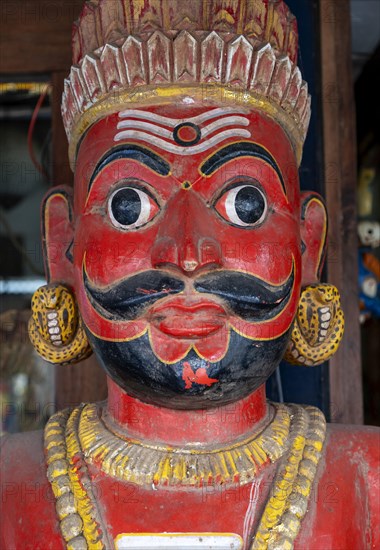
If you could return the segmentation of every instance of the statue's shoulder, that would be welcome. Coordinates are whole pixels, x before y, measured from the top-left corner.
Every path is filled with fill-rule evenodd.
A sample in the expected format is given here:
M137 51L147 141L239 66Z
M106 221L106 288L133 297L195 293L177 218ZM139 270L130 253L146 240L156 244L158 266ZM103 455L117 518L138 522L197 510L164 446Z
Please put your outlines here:
M366 459L379 466L380 456L380 428L375 426L348 425L340 424L327 424L327 436L326 441L328 449L331 455L335 455L338 461L341 454L348 458L349 456L353 464L362 459Z
M42 430L11 435L7 434L3 435L0 441L1 462L0 471L2 499L1 529L0 548L18 548L38 550L57 550L64 549L55 510L55 500L46 473L46 462L44 452L44 435Z
M379 475L380 459L380 429L376 427L334 424L327 424L326 436L322 458L319 468L319 472L309 504L307 529L302 529L297 540L296 549L306 548L309 541L310 532L313 532L313 549L323 550L336 547L339 542L339 548L380 548L380 533L376 527L380 522L380 505L379 501L380 481Z
M369 500L369 506L371 509L371 502L377 506L377 511L380 520L380 502L378 497L380 489L380 481L379 477L380 467L380 428L371 426L346 425L338 424L327 424L327 430L325 460L325 466L326 470L335 476L337 480L343 478L348 481L355 480L356 486L362 488L363 494L366 494Z

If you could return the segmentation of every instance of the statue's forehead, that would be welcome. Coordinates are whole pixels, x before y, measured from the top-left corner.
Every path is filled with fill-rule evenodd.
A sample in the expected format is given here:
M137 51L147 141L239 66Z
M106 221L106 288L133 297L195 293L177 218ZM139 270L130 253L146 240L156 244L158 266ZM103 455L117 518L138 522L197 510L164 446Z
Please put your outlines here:
M195 177L201 165L207 158L226 146L240 143L256 145L273 157L281 170L289 170L290 165L297 171L295 156L290 142L284 130L276 122L257 110L253 110L240 105L215 106L182 104L169 104L146 107L128 107L105 117L93 125L84 137L79 150L78 161L94 167L106 156L112 152L133 145L135 149L140 147L144 154L158 155L170 165L171 173L178 178Z
M184 110L172 111L169 116L157 112L134 109L127 109L118 113L118 119L114 141L118 143L131 139L137 139L149 145L153 142L156 147L164 152L185 156L196 155L211 150L226 139L251 138L250 121L247 112L237 107L228 108L217 107L209 109L197 109L193 112Z

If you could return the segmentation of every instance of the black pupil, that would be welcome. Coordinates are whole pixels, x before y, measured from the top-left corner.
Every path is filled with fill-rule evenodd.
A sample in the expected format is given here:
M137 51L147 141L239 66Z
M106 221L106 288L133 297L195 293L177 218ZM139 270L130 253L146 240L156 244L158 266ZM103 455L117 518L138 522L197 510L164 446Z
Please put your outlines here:
M119 224L127 226L136 223L141 213L141 200L139 194L133 188L125 188L117 192L113 197L111 207L114 218Z
M258 221L261 217L265 209L265 201L263 196L257 188L248 186L241 188L238 192L235 198L235 207L237 215L241 221L247 224L252 224Z

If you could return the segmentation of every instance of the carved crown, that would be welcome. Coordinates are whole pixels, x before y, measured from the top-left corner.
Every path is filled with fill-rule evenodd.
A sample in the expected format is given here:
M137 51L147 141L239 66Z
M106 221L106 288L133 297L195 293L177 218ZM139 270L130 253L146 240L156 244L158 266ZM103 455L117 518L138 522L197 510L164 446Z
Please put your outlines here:
M73 65L69 76L65 81L62 109L64 123L71 147L71 157L80 135L89 124L106 113L114 112L122 102L148 101L158 95L181 95L187 90L202 89L204 98L217 89L221 92L219 99L252 104L281 121L300 157L310 118L310 100L307 87L296 64L298 39L296 19L282 0L93 0L86 3L78 21L73 25Z

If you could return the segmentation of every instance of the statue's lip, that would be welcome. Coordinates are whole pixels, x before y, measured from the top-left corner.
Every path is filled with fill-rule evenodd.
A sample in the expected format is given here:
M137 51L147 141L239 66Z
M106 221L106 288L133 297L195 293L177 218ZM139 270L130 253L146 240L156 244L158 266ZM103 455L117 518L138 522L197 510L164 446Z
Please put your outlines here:
M226 315L225 309L219 304L211 300L208 300L203 298L187 296L180 296L182 297L168 298L163 304L162 300L158 305L152 307L150 311L151 314L162 313L166 313L169 309L178 310L178 312L193 313L202 312L206 310L221 314Z
M226 326L227 313L222 306L210 300L188 297L190 296L184 296L166 300L166 302L152 307L149 313L149 320L152 325L165 334L178 338L203 338L212 334L220 330Z

